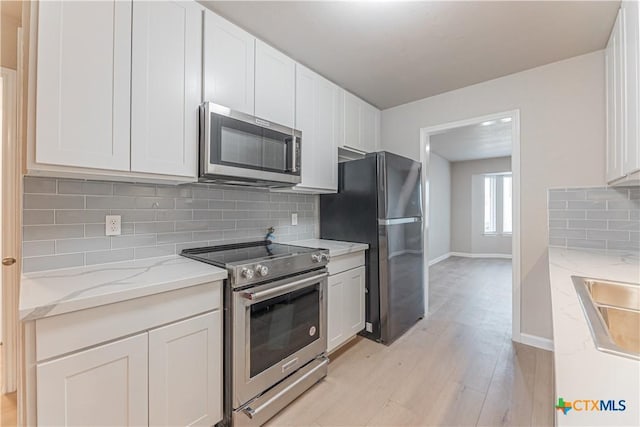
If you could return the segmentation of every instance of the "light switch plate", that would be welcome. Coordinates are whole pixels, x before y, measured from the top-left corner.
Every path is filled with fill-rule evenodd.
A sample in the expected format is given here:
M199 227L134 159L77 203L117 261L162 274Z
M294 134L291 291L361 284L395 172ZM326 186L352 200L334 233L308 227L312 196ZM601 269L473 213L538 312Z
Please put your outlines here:
M291 225L294 226L298 224L298 214L296 213L292 213L291 216Z
M105 228L105 232L106 236L121 235L121 215L106 215Z

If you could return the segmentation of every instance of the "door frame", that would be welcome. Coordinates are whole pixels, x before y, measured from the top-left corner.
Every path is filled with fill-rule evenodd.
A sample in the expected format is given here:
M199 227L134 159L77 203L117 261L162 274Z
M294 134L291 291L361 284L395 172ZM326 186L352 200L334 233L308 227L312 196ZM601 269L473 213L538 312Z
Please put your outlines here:
M18 138L20 133L19 128L18 71L2 67L0 71L3 82L3 138L2 155L2 257L14 257L16 261L12 266L2 266L2 336L3 340L2 353L3 360L1 388L2 394L17 391L18 306L20 274L21 268L20 237L21 233L21 193L20 180L22 163Z
M515 109L472 118L425 127L420 129L420 160L422 165L424 188L423 206L425 222L423 243L427 266L429 261L428 254L429 208L429 172L430 150L430 135L457 128L509 117L511 118L512 138L512 183L513 187L512 202L513 217L512 244L512 340L516 342L522 342L521 329L521 247L520 243L521 231L521 219L520 214L521 202L520 121L520 109ZM426 289L425 296L426 307L428 308L428 288L429 284L428 267L426 267L424 280Z

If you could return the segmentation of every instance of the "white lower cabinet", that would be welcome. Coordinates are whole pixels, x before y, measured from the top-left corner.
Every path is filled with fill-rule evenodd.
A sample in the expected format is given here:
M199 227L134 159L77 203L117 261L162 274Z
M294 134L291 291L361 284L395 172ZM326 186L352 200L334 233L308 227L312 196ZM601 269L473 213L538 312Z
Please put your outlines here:
M365 327L365 270L364 265L353 269L330 275L328 279L327 323L328 352L332 351L352 338Z
M91 425L136 426L148 424L147 391L148 359L147 334L143 333L132 337L113 342L37 365L38 386L37 391L37 408L38 424L45 426L87 426Z
M222 326L221 282L213 282L40 319L25 326L28 337L25 342L28 366L35 366L35 370L27 369L26 377L27 389L35 386L35 399L26 401L28 425L53 426L187 426L211 426L222 420L222 351L223 347Z
M222 391L219 385L222 383L222 361L219 349L222 338L222 324L221 311L217 311L149 331L149 424L153 426L211 426L222 418Z

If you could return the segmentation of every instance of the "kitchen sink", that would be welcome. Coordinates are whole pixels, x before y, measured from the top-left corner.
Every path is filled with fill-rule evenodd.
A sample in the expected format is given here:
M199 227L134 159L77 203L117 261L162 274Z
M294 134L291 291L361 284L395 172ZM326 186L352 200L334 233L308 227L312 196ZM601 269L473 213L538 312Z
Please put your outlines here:
M573 282L581 303L596 346L598 350L634 359L640 360L640 284L617 282L576 276L572 276Z

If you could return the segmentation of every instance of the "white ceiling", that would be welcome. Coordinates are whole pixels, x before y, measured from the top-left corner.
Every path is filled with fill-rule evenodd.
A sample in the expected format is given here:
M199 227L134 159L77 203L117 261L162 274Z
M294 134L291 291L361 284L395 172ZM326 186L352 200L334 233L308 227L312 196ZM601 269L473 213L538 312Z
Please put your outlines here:
M620 1L432 1L414 2L382 1L336 2L208 1L202 0L203 4L314 70L378 107L383 109L604 48L619 6Z
M456 128L439 134L430 136L430 151L435 153L451 162L510 156L512 151L512 136L511 134L512 126L511 122L504 122L499 120L479 124Z

